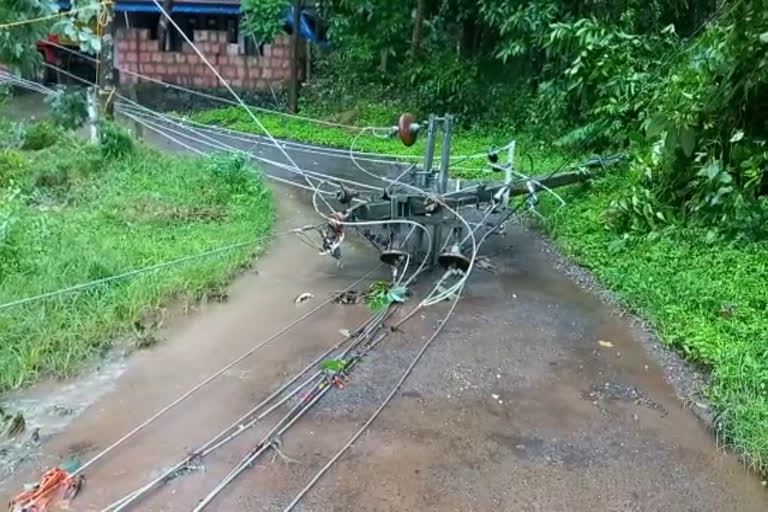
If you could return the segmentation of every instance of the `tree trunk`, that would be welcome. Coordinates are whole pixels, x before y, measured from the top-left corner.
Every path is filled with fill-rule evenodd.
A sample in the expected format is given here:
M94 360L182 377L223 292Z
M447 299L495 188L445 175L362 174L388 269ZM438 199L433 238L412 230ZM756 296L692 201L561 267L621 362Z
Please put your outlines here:
M170 51L170 33L168 29L169 23L168 18L161 14L159 18L157 33L157 38L159 42L160 48L163 51ZM173 0L163 0L163 8L167 13L171 14L173 6Z
M422 32L422 28L425 15L425 6L426 0L417 0L417 7L413 25L413 27L410 52L412 56L416 55L421 45Z
M291 112L298 113L298 99L299 77L299 31L301 4L301 0L295 0L293 7L293 28L291 36L291 71L289 89L289 108Z

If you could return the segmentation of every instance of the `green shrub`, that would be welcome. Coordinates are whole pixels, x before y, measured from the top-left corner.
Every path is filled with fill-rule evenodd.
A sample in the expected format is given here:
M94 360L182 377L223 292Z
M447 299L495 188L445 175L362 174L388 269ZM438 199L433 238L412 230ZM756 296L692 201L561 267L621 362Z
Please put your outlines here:
M87 94L84 88L78 87L61 87L48 95L45 100L49 110L51 117L55 123L64 128L70 130L74 130L79 128L84 124L88 117L87 104Z
M103 122L100 126L99 132L101 151L105 158L122 158L134 152L134 141L130 133L125 129L115 123L109 122Z
M4 120L0 120L0 149L15 149L19 148L23 145L26 134L26 126L22 123Z
M207 171L221 180L228 185L231 192L238 193L247 192L256 181L255 171L249 167L246 157L242 154L237 154L223 153L212 156L209 161L207 167Z
M22 149L36 151L46 148L55 144L59 137L59 129L52 123L48 121L40 121L33 124L27 128L22 147Z

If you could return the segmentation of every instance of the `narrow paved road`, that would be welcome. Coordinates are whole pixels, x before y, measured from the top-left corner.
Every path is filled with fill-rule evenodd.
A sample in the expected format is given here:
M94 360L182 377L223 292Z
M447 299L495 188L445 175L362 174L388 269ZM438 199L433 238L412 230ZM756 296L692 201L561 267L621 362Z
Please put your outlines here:
M768 494L736 458L717 449L711 435L682 403L638 330L555 268L555 256L535 234L514 228L487 250L497 267L497 274L476 270L456 314L388 409L297 509L304 511L697 511L764 511L768 506ZM42 465L76 454L86 459L196 382L369 269L377 258L364 244L348 243L343 271L292 238L279 239L251 272L234 282L228 303L207 306L164 333L165 342L129 358L127 367L108 392L46 444ZM153 476L226 425L340 336L339 330L353 327L368 314L361 306L332 305L227 374L90 470L86 490L75 503L76 510L96 510ZM417 316L389 338L357 368L345 389L333 392L283 437L282 450L294 463L268 457L246 472L210 508L221 511L279 511L306 482L373 412L448 307L442 304ZM221 449L205 462L205 470L177 477L135 510L188 511L255 443L262 428ZM314 219L305 194L276 185L280 216L279 231ZM324 171L348 172L349 164L312 157ZM293 297L307 290L316 297L296 307ZM28 481L34 472L30 466L21 481Z

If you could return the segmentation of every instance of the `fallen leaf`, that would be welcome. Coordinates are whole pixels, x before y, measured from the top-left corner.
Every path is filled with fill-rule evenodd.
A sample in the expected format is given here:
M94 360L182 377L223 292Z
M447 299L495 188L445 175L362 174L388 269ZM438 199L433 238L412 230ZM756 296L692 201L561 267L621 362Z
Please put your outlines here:
M299 304L314 297L314 295L308 292L304 292L297 296L295 300L295 304Z
M598 344L603 347L607 348L611 348L615 346L614 345L612 342L604 340L598 340Z

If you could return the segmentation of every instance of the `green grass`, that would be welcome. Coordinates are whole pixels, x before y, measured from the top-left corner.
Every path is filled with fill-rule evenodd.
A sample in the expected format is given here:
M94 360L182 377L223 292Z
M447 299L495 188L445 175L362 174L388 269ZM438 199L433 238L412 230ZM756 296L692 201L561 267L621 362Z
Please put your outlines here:
M628 186L627 179L617 173L586 186L574 186L565 191L568 207L550 220L548 228L555 239L571 258L586 266L631 309L650 321L665 342L679 350L690 360L711 371L709 398L717 416L716 426L723 437L757 469L764 473L768 471L768 243L706 242L706 231L676 228L646 237L623 238L603 227L603 213L616 192Z
M164 155L141 146L121 148L121 137L110 137L101 148L60 136L52 144L40 150L0 149L0 304L248 240L267 240L274 218L271 196L258 177L231 158L208 160ZM108 348L117 337L132 333L135 322L141 322L150 312L175 298L198 299L206 292L224 284L264 247L260 244L100 286L86 291L0 311L0 392L27 384L42 376L69 376L88 358Z

